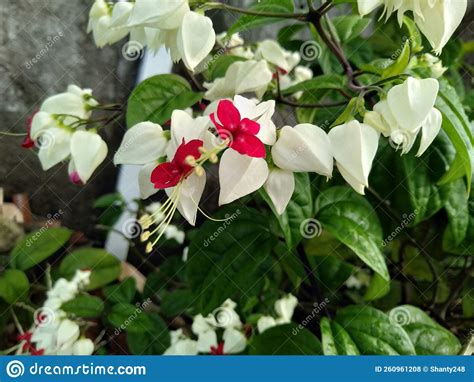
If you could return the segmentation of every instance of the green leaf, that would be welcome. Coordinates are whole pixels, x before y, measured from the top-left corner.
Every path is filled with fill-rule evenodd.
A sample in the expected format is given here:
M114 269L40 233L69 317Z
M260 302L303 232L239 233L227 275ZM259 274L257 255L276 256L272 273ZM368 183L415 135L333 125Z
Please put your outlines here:
M384 279L389 280L389 275L385 260L380 248L382 241L382 232L378 218L375 212L368 201L363 197L357 194L351 189L347 187L333 187L319 194L316 203L317 219L322 223L322 227L348 247L365 263L373 270L381 275Z
M87 290L92 290L104 286L117 279L121 271L121 266L117 258L102 249L92 248L81 248L66 256L62 261L59 268L60 275L68 279L72 278L77 269L90 269L91 271L90 283L87 287Z
M153 355L162 354L170 345L170 335L166 324L160 316L154 312L148 315L151 322L153 330L148 332L127 333L127 344L132 354L137 355Z
M122 195L119 193L110 193L105 195L104 195L96 199L93 205L94 208L107 208L113 205L123 205L124 201Z
M368 301L372 301L383 297L390 292L390 281L383 278L376 273L373 276L364 296L364 300Z
M462 243L467 233L469 222L469 207L466 187L463 179L459 179L441 187L440 190L441 196L444 202L444 206L448 215L448 219L449 223L443 236L443 248L447 249L456 247Z
M16 244L11 254L11 266L22 270L26 270L45 260L59 250L69 239L73 232L65 228L53 228L43 229L31 233L27 235Z
M13 269L7 269L0 277L0 296L3 300L9 304L12 304L19 301L27 298L30 285L29 281L25 273L19 270Z
M406 41L403 48L400 53L398 57L384 70L382 74L382 78L388 78L393 77L400 74L404 72L408 65L410 61L411 57L411 52L410 45L409 41Z
M323 75L317 76L309 80L304 81L283 90L282 91L282 95L290 95L297 92L302 91L312 91L324 89L342 89L345 85L345 79L343 76L334 74Z
M235 33L248 30L270 24L283 21L282 18L269 17L253 15L243 15L230 27L227 33L229 36ZM249 10L259 12L287 13L292 13L294 10L293 0L259 0L250 7Z
M208 220L200 227L195 236L190 242L186 273L191 287L195 295L195 303L198 311L205 315L222 304L226 299L255 294L260 290L263 284L263 276L268 272L272 265L270 254L274 239L269 231L268 218L257 211L232 205L216 214L221 219L227 216L227 220L220 222Z
M326 355L359 355L360 353L347 331L335 321L331 321L324 316L321 320L320 325L322 340L323 353Z
M185 109L193 105L202 98L202 94L193 92L188 82L183 78L174 74L163 74L151 77L140 83L133 91L128 100L127 112L126 116L128 129L139 122L148 121L160 124L164 123L170 119L174 109Z
M339 289L344 282L349 278L353 271L353 267L348 263L343 261L339 249L330 249L325 253L330 253L330 255L316 256L310 256L309 259L313 269L317 276L317 279L321 281L322 286L325 290L332 291ZM340 245L340 249L350 253L350 250L338 241L334 240L336 242ZM315 247L318 245L319 241L317 239L314 243ZM321 242L323 248L319 248L323 250L324 242ZM322 236L326 236L324 232ZM310 253L306 252L309 256Z
M472 176L474 159L473 150L473 143L474 141L471 129L471 125L464 111L462 104L453 87L448 84L447 81L440 80L440 89L436 103L436 107L439 109L443 116L442 128L447 134L455 147L459 157L458 162L462 162L467 180L468 188L468 193L470 193L470 188ZM458 172L456 168L451 172ZM457 162L457 167L460 166Z
M111 285L104 288L104 293L107 301L119 303L128 303L132 302L136 292L136 281L131 277L129 277L120 283L115 285Z
M301 325L292 324L279 325L266 330L261 334L255 336L249 345L250 355L317 355L322 354L322 349L320 341L308 330Z
M187 289L182 289L169 292L164 291L161 295L162 298L161 303L161 312L163 316L168 317L172 317L177 316L186 312L192 306L193 298L193 294L191 290Z
M210 63L208 67L208 71L207 75L208 81L213 81L217 78L224 77L226 73L229 66L235 62L242 61L246 61L246 59L242 57L238 56L228 55L222 55L215 60Z
M153 331L154 322L153 321L148 314L144 312L141 306L137 305L137 306L131 304L119 303L113 306L107 315L107 320L111 325L120 330L135 334L149 332Z
M461 348L461 345L458 339L448 330L444 328L433 320L428 315L418 308L410 305L403 305L393 309L389 312L389 316L403 327L408 334L416 350L416 354L421 355L457 355Z
M368 26L372 20L369 18L362 18L357 15L344 15L332 18L332 21L336 30L337 34L342 42L348 42L357 37L359 37Z
M359 350L364 355L415 355L415 350L410 338L404 329L396 322L390 319L388 315L374 308L367 306L353 305L344 308L338 311L335 320L347 331Z
M292 283L294 288L298 288L300 285L307 277L304 267L294 250L288 249L283 243L279 242L276 246L274 250L277 256L278 256L278 260L282 268L288 276Z
M88 318L93 317L97 317L101 315L104 308L104 304L100 298L86 294L81 294L76 297L72 300L65 302L60 308L67 313L69 313L79 317L84 317Z

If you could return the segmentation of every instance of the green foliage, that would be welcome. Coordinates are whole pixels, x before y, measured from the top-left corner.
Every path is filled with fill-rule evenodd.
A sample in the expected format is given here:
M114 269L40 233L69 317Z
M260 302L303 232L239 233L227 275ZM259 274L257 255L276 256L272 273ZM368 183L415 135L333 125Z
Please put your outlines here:
M133 278L129 277L122 282L118 284L108 286L104 288L104 294L108 302L125 303L131 303L136 293L136 283Z
M255 355L307 355L322 354L322 349L320 341L308 330L300 325L291 324L277 326L266 330L261 334L254 337L252 342L249 346L250 354Z
M163 124L170 119L174 109L185 109L193 105L201 99L202 95L199 93L193 92L188 82L183 78L174 74L163 74L154 76L143 81L134 89L128 100L127 113L127 125L129 128L140 122L147 121Z
M78 317L91 318L95 317L99 317L102 313L104 309L104 304L102 300L98 297L85 294L81 294L76 297L72 300L65 302L60 308L67 313L72 314Z
M27 270L45 260L52 255L57 252L60 248L64 246L73 232L65 228L45 228L38 231L35 231L27 235L21 240L16 245L11 253L10 262L11 267L23 270Z
M92 248L81 248L67 255L62 261L59 267L59 271L62 276L69 279L73 277L77 269L87 269L91 270L90 282L87 288L89 290L93 290L102 286L104 286L117 279L121 270L121 266L117 258L102 249Z
M0 296L3 300L9 304L13 304L16 302L27 299L30 286L29 280L28 279L24 272L14 269L7 269L0 277Z

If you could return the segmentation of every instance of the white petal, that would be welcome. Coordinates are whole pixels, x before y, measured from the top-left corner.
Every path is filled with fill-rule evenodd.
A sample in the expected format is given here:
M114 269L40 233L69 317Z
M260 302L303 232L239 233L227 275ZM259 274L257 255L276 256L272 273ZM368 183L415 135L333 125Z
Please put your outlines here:
M421 156L426 150L434 140L438 134L441 128L442 122L442 114L434 107L427 118L423 123L422 128L422 133L420 145L419 149L416 156Z
M188 0L161 0L158 7L156 0L137 0L127 25L129 26L146 25L154 26L163 29L173 29L177 28L181 25L184 15L189 11Z
M156 160L165 155L165 149L167 144L167 140L163 133L163 129L160 125L150 122L141 122L128 129L123 138L121 144L114 157L114 164L145 164Z
M208 330L210 331L203 332L198 335L197 348L198 351L202 353L209 353L212 346L213 347L217 347L217 345L218 345L216 332L212 330Z
M403 84L395 86L389 90L387 99L390 110L400 126L404 130L413 131L420 127L422 123L430 112L434 105L437 95L439 87L438 80L429 78L420 80L410 77Z
M181 214L191 225L195 225L198 207L206 182L206 175L199 176L194 172L183 181L181 186L177 208ZM167 194L170 195L174 188L166 189Z
M74 343L72 351L73 355L90 355L93 353L94 349L94 344L90 339L86 338L81 338Z
M264 186L264 188L268 194L273 203L278 214L282 214L285 210L293 194L295 186L295 182L293 172L279 169L274 167L270 172L267 180Z
M230 148L224 152L221 158L219 166L219 176L220 186L219 205L227 204L233 201L251 193L259 189L265 182L268 176L268 167L264 158L254 158L240 154L236 151Z
M59 326L57 333L57 346L60 347L66 344L75 342L78 338L80 334L79 327L76 323L68 319L64 319Z
M241 332L233 328L229 328L224 331L223 338L224 342L224 346L223 350L224 354L233 354L242 352L246 348L247 342L245 335Z
M134 3L123 1L114 4L111 16L111 27L115 28L119 27L124 27L127 22L134 7Z
M46 99L41 105L40 110L51 114L67 114L79 117L80 118L87 118L89 113L85 109L86 105L84 99L80 96L69 92L65 92L54 95ZM64 121L65 124L69 124L78 120L71 117L66 117Z
M272 40L265 40L258 44L258 48L256 52L256 57L260 58L260 57L264 59L277 67L289 72L290 68L286 59L284 50L282 48L276 41Z
M357 1L358 5L358 10L360 15L363 16L367 15L379 6L383 4L383 0L359 0Z
M467 0L439 0L431 4L425 1L420 3L420 14L415 14L415 20L417 25L426 37L437 54L440 54L443 47L444 47L460 24L467 10Z
M354 120L346 124L333 127L328 134L336 162L341 174L348 183L359 193L363 193L363 186L368 186L368 178L372 165L373 160L377 151L379 138L379 133L370 126Z
M71 142L71 156L78 174L83 183L86 183L96 169L103 161L106 157L107 153L107 145L98 134L84 131L77 131L72 135Z
M382 115L378 112L374 110L375 111L368 111L364 116L364 124L366 124L372 127L377 131L381 133L386 137L390 135L390 127L385 121L385 120Z
M30 135L33 140L37 140L41 133L47 129L53 127L59 127L53 118L50 113L41 111L34 114L32 121Z
M182 144L183 138L186 143L192 140L197 139L204 139L205 133L210 125L210 121L209 117L201 117L193 118L189 114L182 110L174 110L171 117L171 139L168 147L166 150L167 155L171 160L173 158L178 146Z
M317 126L309 124L299 124L293 128L286 126L281 129L279 138L272 148L272 159L277 166L283 169L295 172L313 172L330 177L333 169L333 158L331 150L331 146L327 135L322 129Z
M209 323L207 319L205 318L200 314L199 314L193 318L192 330L194 334L199 335L206 332L214 330L213 329L213 328Z
M179 29L177 39L177 46L186 67L193 71L207 56L211 51L215 44L215 33L213 27L212 21L210 18L195 12L188 12L184 17L181 27Z
M151 174L158 164L157 162L151 162L141 167L138 176L139 188L140 192L140 196L142 199L146 199L152 195L158 192L159 190L154 188L154 184L151 181Z
M275 310L281 320L286 323L290 322L294 312L295 307L297 306L298 302L297 298L291 294L288 295L280 299L275 302Z
M267 64L264 60L257 61L249 60L251 61L237 62L241 64L237 76L236 83L235 94L241 94L249 92L254 92L263 88L266 88L273 78L273 75ZM231 65L237 64L235 63Z
M185 339L181 339L174 344L163 353L165 355L197 355L198 353L198 342L187 338L183 338Z
M71 132L65 129L59 128L51 128L46 130L41 134L40 141L40 147L38 155L42 166L43 170L47 170L66 159L70 153Z
M263 333L266 330L272 327L276 326L276 322L274 318L270 316L263 316L261 317L260 317L257 323L257 328L259 332L259 333Z

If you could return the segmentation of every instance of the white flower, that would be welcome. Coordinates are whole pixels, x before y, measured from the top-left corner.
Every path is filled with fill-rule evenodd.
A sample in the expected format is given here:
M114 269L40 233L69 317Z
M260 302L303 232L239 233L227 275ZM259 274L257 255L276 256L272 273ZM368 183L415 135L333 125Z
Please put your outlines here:
M182 329L178 329L178 330L170 332L171 343L170 347L165 350L164 355L197 355L198 353L197 345L197 341L191 339L184 335Z
M234 95L254 92L259 98L263 95L272 79L273 75L269 68L265 60L250 60L246 61L241 61L232 63L227 70L225 76L221 78L217 78L213 83L204 83L204 86L208 89L205 94L205 98L211 100L215 100L234 97Z
M85 338L81 338L75 342L72 347L72 354L75 355L91 355L94 351L94 344L91 339Z
M328 177L332 177L333 163L333 157L328 136L322 129L317 126L309 124L299 124L294 127L286 126L281 129L278 140L272 148L272 157L273 161L279 168L295 172L314 172Z
M263 59L277 67L280 70L288 74L300 61L300 55L296 52L289 52L283 49L278 43L273 40L264 40L258 44L258 47L255 54L255 59Z
M439 85L437 80L433 79L426 79L420 80L410 77L402 84L395 86L389 90L386 100L382 100L375 105L373 111L365 114L364 122L382 133L385 137L389 137L396 145L402 149L401 154L409 152L415 142L417 134L422 130L422 137L417 156L421 156L436 137L441 127L442 119L441 113L437 109L433 107L437 96Z
M184 17L190 10L187 0L161 0L158 7L155 0L136 0L135 5L128 21L127 27L145 26L157 28L165 30L170 30L175 29L181 26Z
M142 165L141 173L146 173L149 177L140 177L140 195L144 199L157 192L150 180L149 176L158 163L159 158L164 157L168 140L165 133L160 125L150 122L142 122L133 126L126 132L118 149L114 157L114 165L123 164Z
M371 12L380 5L385 4L385 12L388 18L392 12L398 11L398 20L401 26L403 19L404 12L412 11L414 15L414 20L421 31L426 37L437 54L440 54L442 49L460 24L467 9L467 0L358 0L359 13L363 16Z
M328 134L331 145L338 169L343 177L351 186L356 191L361 194L364 194L364 188L368 186L368 179L372 164L374 158L378 147L379 133L369 125L354 120L345 124L333 127Z
M292 73L284 75L279 75L280 90L284 90L301 82L309 80L314 76L312 70L304 66L299 66L295 67ZM291 95L298 100L304 92L300 91Z
M245 42L238 33L234 33L229 39L227 33L228 32L222 32L216 36L216 43L220 45L221 47L225 49L225 52L231 55L245 58L249 60L254 58L254 54L251 49L251 48L243 46Z
M91 9L89 14L88 33L92 31L95 43L98 47L102 47L108 44L112 44L122 39L129 33L128 29L124 28L124 23L127 19L133 7L133 3L123 2L117 3L112 11L104 0L96 0Z
M257 325L258 331L261 333L270 328L279 325L290 323L295 309L298 303L297 298L291 294L289 294L284 297L276 301L274 307L277 317L275 318L271 316L263 316L258 320Z
M270 171L267 179L264 185L264 188L267 193L272 201L275 207L277 213L281 215L285 210L293 194L295 187L295 183L294 176L292 171L284 170L274 167Z

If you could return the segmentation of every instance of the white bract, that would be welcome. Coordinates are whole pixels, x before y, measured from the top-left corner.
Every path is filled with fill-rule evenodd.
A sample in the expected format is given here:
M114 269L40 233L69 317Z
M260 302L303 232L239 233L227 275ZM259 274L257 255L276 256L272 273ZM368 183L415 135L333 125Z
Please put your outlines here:
M290 323L295 309L298 303L297 298L291 294L289 294L284 297L280 299L275 302L274 309L277 315L276 317L270 316L264 316L260 317L257 323L258 332L262 333L266 330L272 327L285 324Z
M387 99L382 100L375 105L373 111L366 113L364 122L370 125L382 133L385 137L389 137L396 147L400 147L402 155L409 152L415 142L417 136L421 129L422 136L420 146L416 156L422 155L436 137L441 127L442 119L441 113L434 107L439 87L438 81L434 79L427 79L419 80L410 76L403 84L395 86L388 91Z
M94 349L94 344L90 339L80 336L80 327L78 323L67 317L66 313L61 309L62 304L75 298L77 294L89 284L91 271L87 271L77 270L71 281L61 278L56 281L51 290L47 291L47 298L42 307L35 318L35 325L30 331L31 337L21 342L22 348L29 352L41 352L46 355L89 355L93 353Z
M356 191L361 194L364 194L364 188L368 186L368 179L374 158L378 147L379 133L373 128L367 124L359 123L356 119L345 124L333 127L328 134L337 167L343 177L351 186Z
M397 17L401 26L403 19L404 12L413 11L414 19L418 27L428 40L436 53L440 54L443 48L460 24L467 9L467 0L358 0L359 13L363 16L371 12L379 6L384 4L387 18L394 12L398 12Z

